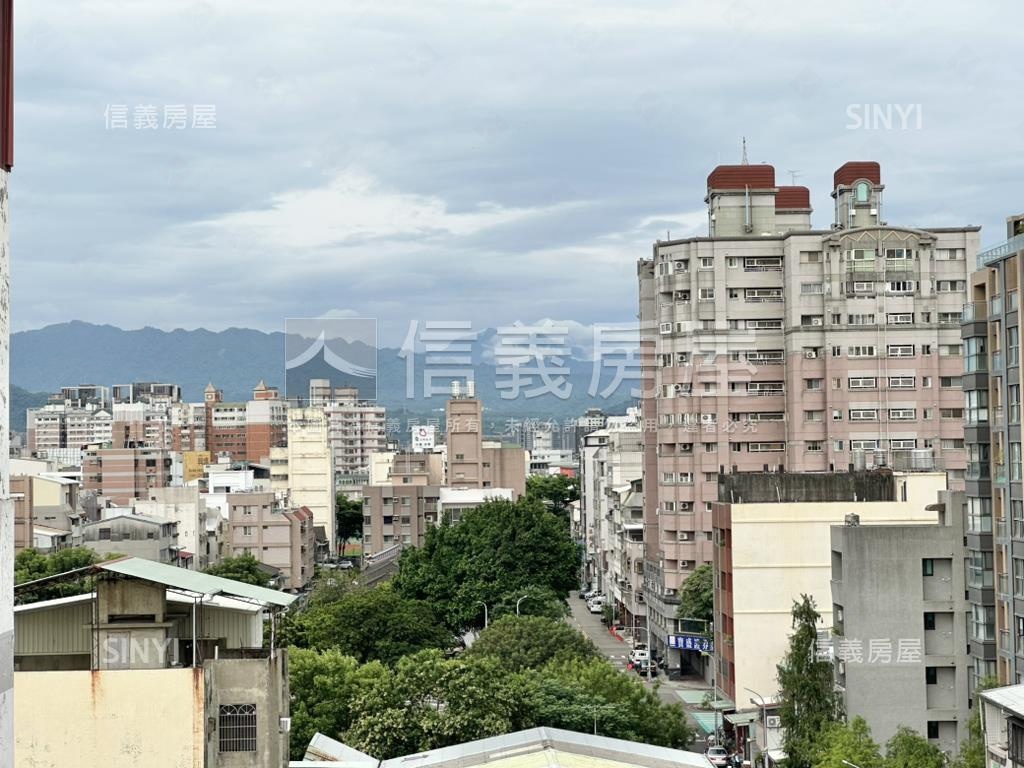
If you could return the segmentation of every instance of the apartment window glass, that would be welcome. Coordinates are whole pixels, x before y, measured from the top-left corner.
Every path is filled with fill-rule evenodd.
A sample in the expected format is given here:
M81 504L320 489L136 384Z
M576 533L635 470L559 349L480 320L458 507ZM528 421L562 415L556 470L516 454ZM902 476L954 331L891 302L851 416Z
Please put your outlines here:
M700 269L714 269L714 261L713 257L700 257Z
M1013 537L1019 539L1024 538L1024 501L1020 500L1011 500L1011 504L1010 508L1012 529L1011 534Z
M699 299L702 301L709 301L715 299L715 288L701 288L699 291Z
M927 631L934 631L936 628L936 616L934 612L924 612L924 629Z
M256 752L257 746L257 735L256 704L229 704L219 706L218 725L219 752Z
M1007 355L1007 364L1012 365L1019 363L1019 326L1007 327L1006 333Z
M888 387L891 389L915 389L915 378L912 376L892 376L888 378Z
M805 389L809 391L819 391L823 389L823 379L819 378L810 378L805 380Z
M936 685L938 681L937 667L931 666L926 666L925 671L926 685Z
M875 325L875 314L852 314L848 316L848 325Z
M887 324L894 325L913 324L913 313L890 313L886 315L886 320Z
M1022 480L1022 468L1021 464L1022 456L1022 446L1020 442L1013 442L1010 444L1011 480Z
M988 390L970 390L965 393L965 419L968 424L985 424L989 422L988 407Z
M853 358L860 357L876 357L876 347L872 345L857 345L848 347L847 354L848 356Z
M823 422L823 411L819 410L804 410L804 420L808 422Z
M922 561L922 575L927 577L934 576L934 560L931 558L923 558Z
M806 444L806 448L807 452L819 453L823 451L823 445L822 441L808 441Z
M890 357L913 357L915 353L915 349L914 345L887 345L887 355Z
M967 499L968 517L968 531L971 533L991 533L992 529L992 503L990 498L980 498L972 497Z
M801 294L823 294L823 284L820 282L801 283Z
M974 588L991 588L993 584L993 551L970 551L968 559L968 586Z
M875 389L877 386L877 379L874 377L851 377L848 381L848 387L851 389Z
M863 203L869 202L870 194L870 185L866 182L859 182L856 186L856 202ZM854 253L863 253L863 251L854 251ZM872 257L874 257L874 252L871 250Z
M1017 558L1013 558L1012 564L1013 578L1013 593L1015 597L1024 597L1024 560Z
M1020 423L1020 384L1015 384L1007 386L1007 394L1009 409L1009 419L1010 423ZM987 399L987 390L985 393Z

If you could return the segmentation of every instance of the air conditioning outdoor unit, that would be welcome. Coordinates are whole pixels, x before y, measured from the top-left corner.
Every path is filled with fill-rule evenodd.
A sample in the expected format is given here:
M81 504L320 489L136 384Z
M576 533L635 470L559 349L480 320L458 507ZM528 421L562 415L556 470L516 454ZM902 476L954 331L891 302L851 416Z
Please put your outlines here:
M808 350L805 355L806 359L815 359L818 357L817 352L812 350Z
M819 326L823 325L823 320L820 318L812 318L811 325L814 326Z
M776 729L780 728L781 722L780 717L776 715L771 716L767 716L765 719L765 723L766 727L772 729Z

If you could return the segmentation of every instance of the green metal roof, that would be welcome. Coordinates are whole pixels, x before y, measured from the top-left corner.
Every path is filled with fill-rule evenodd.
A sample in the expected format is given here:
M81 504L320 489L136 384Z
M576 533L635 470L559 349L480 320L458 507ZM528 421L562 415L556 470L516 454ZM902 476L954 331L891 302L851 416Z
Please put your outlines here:
M144 559L130 557L96 564L94 568L197 593L213 595L222 594L251 600L265 604L287 607L295 600L295 596L272 589L247 584L230 579L189 570Z

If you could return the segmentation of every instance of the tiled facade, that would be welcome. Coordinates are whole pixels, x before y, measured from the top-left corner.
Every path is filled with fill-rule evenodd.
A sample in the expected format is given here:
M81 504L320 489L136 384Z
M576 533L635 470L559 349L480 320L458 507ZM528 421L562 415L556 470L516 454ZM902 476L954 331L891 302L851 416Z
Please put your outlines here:
M783 468L788 472L818 472L884 464L897 469L946 469L952 487L962 487L964 470L962 369L959 308L965 297L968 269L979 247L977 227L917 229L889 224L883 214L881 172L876 162L845 163L834 175L835 216L830 230L812 230L808 190L776 185L772 166L718 166L707 179L709 236L655 243L652 256L638 264L644 383L645 521L657 534L646 536L648 605L655 633L662 642L673 629L679 585L694 568L712 559L710 504L716 500L718 473Z

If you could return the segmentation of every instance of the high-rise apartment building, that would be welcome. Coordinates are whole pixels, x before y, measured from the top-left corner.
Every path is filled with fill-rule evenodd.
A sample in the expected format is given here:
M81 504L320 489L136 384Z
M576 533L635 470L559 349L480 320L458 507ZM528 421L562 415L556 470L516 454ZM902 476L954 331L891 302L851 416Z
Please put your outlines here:
M91 447L82 452L82 488L84 492L103 496L118 506L129 505L135 498L148 498L152 489L170 486L172 471L172 460L170 452L162 449L145 447L127 448L103 448Z
M648 567L654 593L648 596L649 617L665 633L675 612L679 585L696 566L712 560L710 504L716 500L719 473L783 468L788 472L819 472L886 465L896 469L946 469L952 487L963 487L963 367L958 311L978 246L978 226L920 229L886 221L880 166L873 162L847 162L833 177L834 218L828 230L812 229L809 189L777 184L770 164L719 166L707 178L708 236L656 242L652 257L638 262L644 384L645 520L653 534L646 537Z
M386 422L386 409L382 406L359 399L359 390L354 388L333 388L330 398L323 400L323 407L329 423L329 439L334 458L336 483L339 488L361 486L369 482L370 464L372 454L385 451L387 447ZM323 399L315 396L321 380L311 380L311 401Z
M972 661L971 687L985 677L997 677L1001 684L1024 683L1024 610L1020 607L1024 594L1024 482L1022 466L1020 332L1020 290L1024 260L1024 214L1007 219L1007 241L978 254L978 270L970 278L968 302L963 311L965 441L967 445L966 497L967 505L967 586L971 609L969 642Z
M245 419L246 425L246 460L253 462L269 462L272 447L280 447L285 445L287 440L287 402L281 398L277 388L267 386L262 379L254 389L252 399L246 403Z

